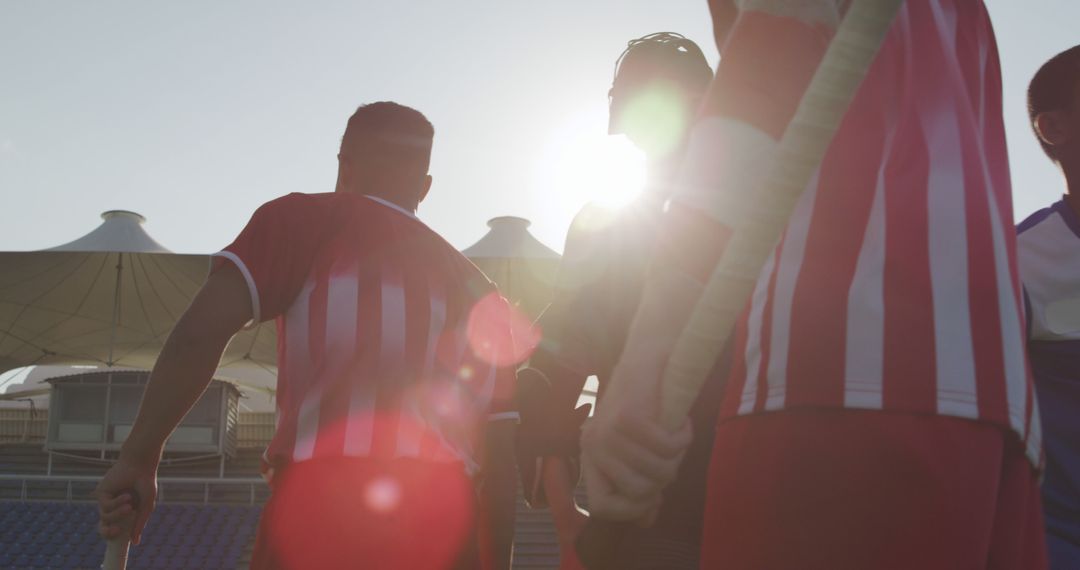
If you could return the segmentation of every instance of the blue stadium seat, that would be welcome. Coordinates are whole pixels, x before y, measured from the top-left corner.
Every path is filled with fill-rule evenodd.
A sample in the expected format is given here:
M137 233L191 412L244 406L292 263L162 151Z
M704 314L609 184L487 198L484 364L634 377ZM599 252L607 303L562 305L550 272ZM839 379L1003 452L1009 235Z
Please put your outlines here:
M261 512L259 507L214 505L159 505L144 531L142 544L132 549L129 560L129 569L233 569L253 539ZM67 570L79 570L99 567L106 546L96 533L97 517L96 506L91 503L21 502L8 501L0 503L0 569L19 568L61 568Z

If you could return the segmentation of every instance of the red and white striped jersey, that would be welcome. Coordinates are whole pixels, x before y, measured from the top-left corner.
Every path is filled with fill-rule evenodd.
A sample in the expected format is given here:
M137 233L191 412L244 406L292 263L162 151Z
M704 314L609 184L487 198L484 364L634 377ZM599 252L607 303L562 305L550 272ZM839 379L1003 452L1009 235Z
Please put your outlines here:
M736 331L735 360L720 414L724 417L802 407L870 409L955 416L996 423L1019 434L1034 462L1040 454L1039 424L1024 347L1024 326L1012 220L1011 192L1002 114L1001 78L993 29L982 2L971 0L910 0L905 2L825 157L761 275L747 311ZM726 76L722 62L718 83L747 71L734 59L790 37L799 24L774 13L741 14L724 49L733 71ZM778 68L797 83L785 91L783 76L765 81L780 100L791 98L791 113L811 73ZM743 104L750 122L775 135L787 124L769 125L769 117L753 117L755 101ZM720 101L714 113L738 117L739 102ZM779 3L749 1L745 5L774 6ZM821 56L800 63L815 68ZM822 34L819 21L805 29ZM764 65L750 57L744 66Z
M216 267L228 259L240 269L249 284L255 322L276 318L278 333L277 429L265 456L271 466L323 457L409 457L437 461L462 461L470 471L477 468L484 420L516 417L513 398L514 365L525 357L514 343L511 326L529 321L516 317L490 281L462 255L409 212L377 198L346 193L291 194L261 206L237 239L217 255Z

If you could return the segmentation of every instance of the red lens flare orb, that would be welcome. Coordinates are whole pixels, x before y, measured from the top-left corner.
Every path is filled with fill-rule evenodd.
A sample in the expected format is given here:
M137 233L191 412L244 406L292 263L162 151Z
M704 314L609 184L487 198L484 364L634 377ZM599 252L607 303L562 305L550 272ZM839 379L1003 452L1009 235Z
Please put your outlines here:
M502 367L507 366L515 366L527 360L540 341L540 333L527 316L512 306L497 293L490 293L478 301L471 309L468 318L466 331L470 349L476 358L486 363Z
M462 555L474 548L475 506L471 484L461 464L401 458L389 459L328 457L293 464L281 469L275 480L271 499L264 511L253 567L269 567L285 569L346 568L453 568Z

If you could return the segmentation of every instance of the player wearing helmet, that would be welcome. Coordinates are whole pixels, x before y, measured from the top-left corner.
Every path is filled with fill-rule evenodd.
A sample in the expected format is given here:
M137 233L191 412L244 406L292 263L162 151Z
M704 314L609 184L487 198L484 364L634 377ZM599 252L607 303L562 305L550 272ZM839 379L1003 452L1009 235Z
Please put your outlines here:
M519 464L528 501L534 506L550 506L562 545L562 569L580 568L572 546L586 519L573 500L580 427L588 408L574 408L588 376L595 375L599 382L598 400L602 403L605 384L619 355L640 296L656 228L692 120L712 78L712 71L698 45L679 34L662 32L631 40L617 61L610 96L609 135L623 134L645 153L648 161L647 189L636 200L617 212L589 204L576 217L567 236L562 265L552 302L539 321L544 337L528 368L518 375L523 420L519 433ZM697 417L701 427L676 482L651 529L635 529L622 539L614 565L622 569L659 568L697 568L705 477L714 419L710 410L699 410Z

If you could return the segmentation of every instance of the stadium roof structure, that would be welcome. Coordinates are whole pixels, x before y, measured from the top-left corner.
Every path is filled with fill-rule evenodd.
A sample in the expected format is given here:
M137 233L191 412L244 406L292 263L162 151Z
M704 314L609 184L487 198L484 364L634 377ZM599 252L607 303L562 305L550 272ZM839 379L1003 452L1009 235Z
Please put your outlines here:
M100 226L76 240L45 250L25 252L0 252L0 373L27 366L45 366L18 385L0 386L0 400L47 398L48 386L43 381L59 373L58 365L120 369L151 369L169 332L205 279L211 260L207 254L175 254L144 231L145 217L131 211L113 210L102 213ZM503 294L533 317L546 305L561 256L528 233L529 220L505 215L488 221L490 231L474 245L462 251L501 287ZM216 377L226 378L242 389L273 396L276 373L276 330L272 321L239 333L230 343Z
M502 294L518 306L530 317L536 317L547 305L556 277L561 256L538 240L528 231L530 221L522 217L502 216L488 220L489 232L474 244L461 252L471 260L493 281L498 285Z
M514 216L502 216L490 219L487 224L490 229L488 233L474 244L462 251L465 256L473 260L484 259L523 259L560 260L560 255L535 238L527 229L532 224L528 219Z
M85 365L146 369L152 367L170 330L205 280L209 267L209 255L175 254L152 238L142 227L145 219L137 213L113 209L102 214L103 224L84 236L68 243L42 251L20 252L0 252L0 372L26 366L50 364ZM272 369L275 365L276 333L272 322L242 332L231 342L222 361L223 366L247 366Z

